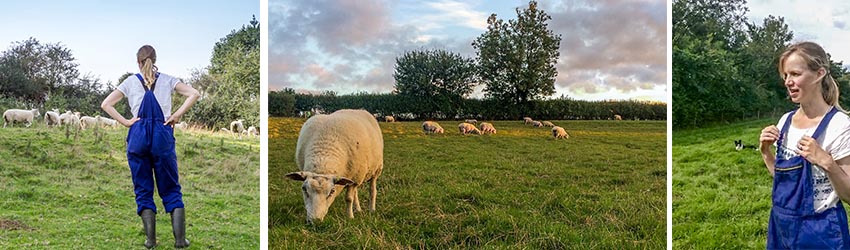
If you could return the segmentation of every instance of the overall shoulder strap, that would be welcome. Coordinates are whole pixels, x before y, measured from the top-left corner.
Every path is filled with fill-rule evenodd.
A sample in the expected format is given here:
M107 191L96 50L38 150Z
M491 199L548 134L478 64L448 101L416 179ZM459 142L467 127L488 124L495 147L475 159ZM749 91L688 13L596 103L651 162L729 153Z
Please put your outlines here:
M142 86L145 90L149 90L145 85L145 81L143 77L140 73L136 73L135 75L140 81L142 85ZM160 76L160 74L158 71L155 75L156 78L154 82L151 86L151 89L155 88L156 84L157 83Z
M828 125L832 118L837 112L838 111L836 107L832 107L832 109L825 114L812 136L813 138L817 139L825 131L828 126Z

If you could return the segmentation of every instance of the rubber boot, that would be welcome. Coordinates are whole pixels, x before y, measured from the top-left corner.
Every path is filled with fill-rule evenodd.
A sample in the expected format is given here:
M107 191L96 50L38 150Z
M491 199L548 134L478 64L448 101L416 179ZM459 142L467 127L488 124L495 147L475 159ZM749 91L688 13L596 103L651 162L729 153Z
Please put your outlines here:
M143 224L146 237L144 244L146 248L152 248L157 245L155 228L156 226L156 216L154 212L150 209L145 209L141 211L140 215L142 219Z
M171 214L172 227L173 233L175 240L175 248L184 248L189 246L189 242L185 236L185 212L184 208L175 208Z

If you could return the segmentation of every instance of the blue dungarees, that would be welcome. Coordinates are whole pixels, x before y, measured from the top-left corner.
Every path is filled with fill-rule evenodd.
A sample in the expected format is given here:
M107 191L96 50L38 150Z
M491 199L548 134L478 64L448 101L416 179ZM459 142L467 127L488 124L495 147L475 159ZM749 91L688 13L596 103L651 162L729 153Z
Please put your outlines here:
M127 157L132 176L137 206L137 214L144 209L150 209L156 212L156 207L153 200L154 182L167 213L176 208L183 208L181 187L178 181L178 172L173 128L164 124L164 116L152 90L158 86L154 82L151 90L144 86L144 79L140 74L136 74L145 89L145 93L138 112L139 120L130 127L127 137Z
M848 226L846 213L840 201L836 206L819 213L815 213L814 204L812 169L813 165L801 156L796 156L789 159L780 156L782 151L778 146L773 186L772 205L768 230L767 249L850 249L850 234L848 234ZM816 129L812 137L816 139L822 135L837 109L833 107L823 118ZM796 110L793 110L787 117L779 137L778 144L782 144L790 126L792 118ZM784 145L788 147L795 147L795 145Z

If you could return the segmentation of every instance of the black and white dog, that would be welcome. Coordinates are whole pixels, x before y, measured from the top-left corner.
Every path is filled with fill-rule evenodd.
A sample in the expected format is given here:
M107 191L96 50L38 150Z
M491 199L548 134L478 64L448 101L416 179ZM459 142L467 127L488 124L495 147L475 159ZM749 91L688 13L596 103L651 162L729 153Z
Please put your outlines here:
M745 149L750 149L757 150L757 147L754 145L746 145L741 141L743 140L735 140L735 149L739 151Z

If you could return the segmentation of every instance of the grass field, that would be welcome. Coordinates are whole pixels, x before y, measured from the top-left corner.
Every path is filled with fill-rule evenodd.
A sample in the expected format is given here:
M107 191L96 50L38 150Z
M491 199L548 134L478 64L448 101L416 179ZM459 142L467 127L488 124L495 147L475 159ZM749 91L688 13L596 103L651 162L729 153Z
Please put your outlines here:
M65 129L45 127L42 123L29 128L0 128L0 249L143 249L144 234L140 218L136 213L132 181L126 159L125 142L127 128L102 129L99 137L92 129L66 135ZM175 135L187 220L187 236L195 249L259 249L259 142L258 138L238 140L226 135L197 131L191 132L177 131ZM157 234L161 249L172 249L174 244L169 215L165 213L158 195L154 195L160 213L157 216Z
M499 134L482 136L461 136L457 130L457 122L449 121L440 122L447 131L442 135L424 135L418 122L381 123L385 146L384 171L378 182L377 212L356 213L354 219L346 218L344 199L336 199L322 225L305 225L306 214L298 182L285 179L284 174L297 170L294 160L295 144L303 119L285 118L269 118L269 249L305 248L350 249L566 249L663 249L666 245L665 195L666 185L666 121L553 121L558 125L565 127L573 138L566 140L552 140L550 128L533 128L518 121L494 122ZM361 203L366 204L368 191L360 190Z
M673 132L673 239L674 249L765 249L767 229L771 200L772 178L764 165L759 152L752 150L735 151L734 140L742 140L749 145L758 145L758 137L761 130L768 125L775 124L777 119L763 119L710 128L678 131Z

